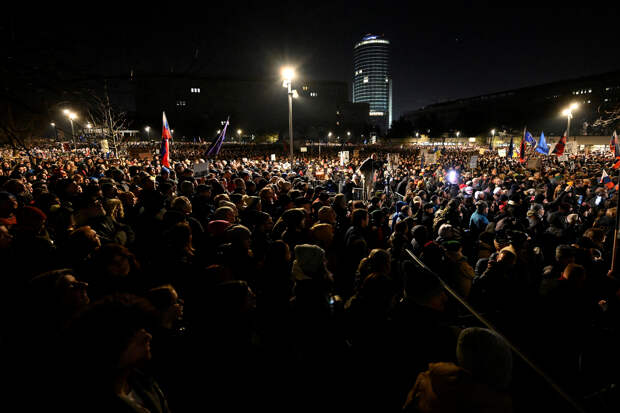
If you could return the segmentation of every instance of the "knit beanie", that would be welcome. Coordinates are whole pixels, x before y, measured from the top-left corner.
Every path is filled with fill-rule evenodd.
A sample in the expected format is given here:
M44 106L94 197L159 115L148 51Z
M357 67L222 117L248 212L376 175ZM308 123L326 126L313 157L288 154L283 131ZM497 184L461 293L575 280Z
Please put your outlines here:
M315 245L306 244L296 245L294 250L295 256L295 262L307 276L312 277L324 269L324 261L325 253L323 249Z
M474 327L465 329L460 333L457 344L456 354L459 365L470 372L475 380L500 389L505 389L509 386L512 375L512 355L510 347L500 336L488 329Z

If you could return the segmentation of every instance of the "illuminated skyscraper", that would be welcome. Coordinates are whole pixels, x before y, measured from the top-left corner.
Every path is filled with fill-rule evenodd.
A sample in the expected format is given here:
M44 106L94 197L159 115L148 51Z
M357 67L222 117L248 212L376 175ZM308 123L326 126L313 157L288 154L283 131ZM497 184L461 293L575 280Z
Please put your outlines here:
M371 123L379 127L385 134L392 122L392 81L390 76L389 55L389 48L390 42L382 36L368 34L355 45L353 56L354 67L353 90L353 103L364 102L369 104L370 108L369 112Z

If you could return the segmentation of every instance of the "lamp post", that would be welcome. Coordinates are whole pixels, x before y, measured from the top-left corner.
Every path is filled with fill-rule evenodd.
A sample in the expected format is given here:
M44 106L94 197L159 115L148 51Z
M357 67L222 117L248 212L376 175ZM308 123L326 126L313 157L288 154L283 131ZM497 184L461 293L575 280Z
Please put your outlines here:
M290 150L290 159L291 169L293 166L293 159L294 155L293 144L293 135L292 112L292 101L293 97L297 94L296 91L291 89L292 83L292 79L294 78L295 74L293 69L289 67L282 68L283 87L287 88L288 99L289 119L289 128Z
M492 129L491 132L492 136L491 143L491 149L492 147L495 133L495 129Z
M74 149L74 151L77 151L74 133L74 129L73 120L77 118L76 114L67 109L66 108L63 112L69 119L70 121L72 133L72 138Z
M569 107L564 110L563 110L562 114L567 117L567 130L566 128L567 141L570 134L570 124L572 116L572 111L578 108L578 104L576 103L572 103Z
M58 137L56 125L54 122L52 122L49 124L53 127L54 131L54 137L57 141L58 139Z
M241 142L241 137L242 131L243 130L239 129L237 131L238 138L238 142Z
M147 132L148 140L150 143L150 128L151 130L150 126L146 126L145 129Z

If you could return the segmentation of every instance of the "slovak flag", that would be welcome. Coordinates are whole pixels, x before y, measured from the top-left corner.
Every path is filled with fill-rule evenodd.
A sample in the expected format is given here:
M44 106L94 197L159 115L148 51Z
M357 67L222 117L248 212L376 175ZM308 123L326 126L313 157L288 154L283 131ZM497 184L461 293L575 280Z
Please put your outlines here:
M608 189L610 189L614 188L614 185L611 179L608 175L604 169L601 177L600 182L600 183L604 184Z
M160 154L162 167L163 166L167 168L170 169L169 143L169 141L171 138L171 134L167 119L164 111L163 114L163 121L162 140Z

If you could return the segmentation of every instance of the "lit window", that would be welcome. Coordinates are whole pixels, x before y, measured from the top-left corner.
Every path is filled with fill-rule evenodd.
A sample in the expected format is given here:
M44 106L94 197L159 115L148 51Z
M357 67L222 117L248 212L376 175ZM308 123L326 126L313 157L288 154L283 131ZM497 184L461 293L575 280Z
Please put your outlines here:
M177 106L181 107L182 106L186 106L186 101L178 101L176 102Z
M190 89L191 93L200 93L200 88L192 88Z
M385 82L389 82L388 78L385 78Z
M592 89L589 89L588 93L592 93Z
M368 83L369 81L369 80L368 76L365 76L363 80L363 83Z
M341 113L338 111L335 113L338 115Z

